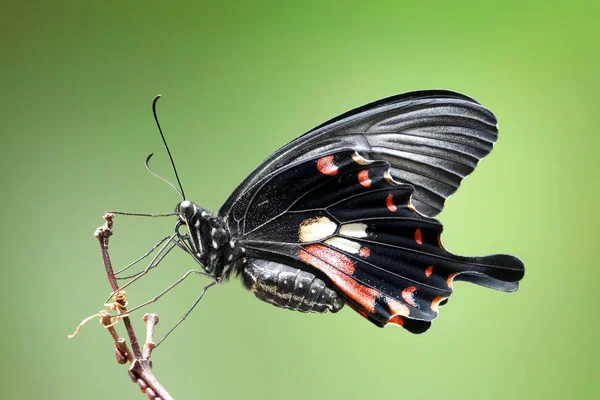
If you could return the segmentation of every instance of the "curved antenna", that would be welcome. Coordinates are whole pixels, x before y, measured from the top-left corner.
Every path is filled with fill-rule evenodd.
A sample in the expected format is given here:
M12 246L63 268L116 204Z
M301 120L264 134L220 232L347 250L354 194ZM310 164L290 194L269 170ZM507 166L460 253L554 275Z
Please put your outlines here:
M162 95L157 95L154 99L152 105L153 114L158 128L162 139L168 154L176 177L180 190L180 191L175 188L180 194L185 201L185 196L175 164L172 155L168 146L164 135L161 128L158 118L156 110L156 106L157 102ZM159 176L150 169L148 165L148 162L152 154L146 159L146 166L153 174L169 184L174 187L171 183L167 181L163 178Z
M153 171L149 164L150 160L154 153L150 153L152 154L149 154L145 161L145 166L151 174L155 176L157 178L166 183L179 193L179 195L185 200L184 194L173 184L165 178L164 178Z

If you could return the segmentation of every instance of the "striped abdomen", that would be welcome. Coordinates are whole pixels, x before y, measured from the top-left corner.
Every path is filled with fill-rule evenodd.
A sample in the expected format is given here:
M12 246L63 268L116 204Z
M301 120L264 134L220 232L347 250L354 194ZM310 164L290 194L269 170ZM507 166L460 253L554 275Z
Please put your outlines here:
M279 307L303 312L326 313L339 311L344 305L343 299L333 290L326 286L325 282L311 273L282 264L261 260L250 260L244 267L242 274L242 281L245 287L252 292L261 300Z

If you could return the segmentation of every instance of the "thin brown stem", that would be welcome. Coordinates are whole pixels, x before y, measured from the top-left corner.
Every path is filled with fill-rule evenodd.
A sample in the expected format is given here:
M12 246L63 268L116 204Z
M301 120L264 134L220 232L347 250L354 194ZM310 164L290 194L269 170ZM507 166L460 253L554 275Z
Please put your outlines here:
M145 343L143 350L143 354L144 358L150 359L151 353L155 346L154 339L154 326L158 323L159 319L156 314L152 313L153 314L144 314L143 320L147 326L146 338Z
M125 291L120 289L111 263L108 247L109 239L113 232L113 220L114 216L111 212L104 214L105 224L96 230L95 235L99 242L107 279L114 294L113 299L114 303L110 306L118 311L118 316L112 316L106 312L101 315L101 322L108 330L115 344L115 355L119 363L123 364L129 361L131 365L128 371L130 377L150 399L161 400L173 400L173 398L159 382L152 373L150 356L154 346L154 328L158 321L156 314L146 314L143 319L146 324L146 343L142 352L132 324L127 312L127 303ZM132 351L130 351L125 340L119 336L114 327L115 323L119 318L123 320Z

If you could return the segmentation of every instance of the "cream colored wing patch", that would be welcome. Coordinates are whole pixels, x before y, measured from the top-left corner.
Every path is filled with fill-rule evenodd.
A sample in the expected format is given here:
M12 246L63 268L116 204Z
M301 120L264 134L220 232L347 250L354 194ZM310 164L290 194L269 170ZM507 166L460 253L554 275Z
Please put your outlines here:
M305 243L319 241L333 235L337 229L337 224L326 217L323 216L304 220L299 227L299 242Z

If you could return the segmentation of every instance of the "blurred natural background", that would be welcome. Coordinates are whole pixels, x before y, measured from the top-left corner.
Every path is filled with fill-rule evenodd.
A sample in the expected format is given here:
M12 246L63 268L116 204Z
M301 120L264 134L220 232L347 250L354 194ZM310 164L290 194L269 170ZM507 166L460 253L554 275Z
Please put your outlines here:
M151 99L160 92L159 113L189 198L215 211L240 181L273 150L321 122L359 105L396 93L425 88L449 88L470 95L494 111L499 120L500 138L494 150L448 202L440 218L445 225L444 244L450 250L467 256L506 252L523 258L527 273L518 293L504 294L458 282L454 296L428 333L417 337L397 328L377 329L349 309L330 316L297 314L260 303L235 280L211 291L185 323L154 354L155 373L176 399L375 399L379 398L456 399L598 399L598 243L599 146L598 119L600 9L597 2L568 1L557 7L546 1L460 2L342 2L118 2L44 1L3 3L0 19L0 97L2 195L1 286L2 315L0 397L14 399L144 399L114 357L109 335L93 320L73 340L66 340L81 319L100 310L109 291L94 234L105 210L170 212L179 200L175 192L143 169L145 155L155 151L154 169L171 178L171 170L151 114ZM174 221L117 217L112 242L114 263L120 267L144 252L161 237L172 232ZM148 298L195 264L182 254L174 254L129 293L132 305ZM193 276L181 288L148 309L160 313L159 335L172 325L189 306L207 281Z

